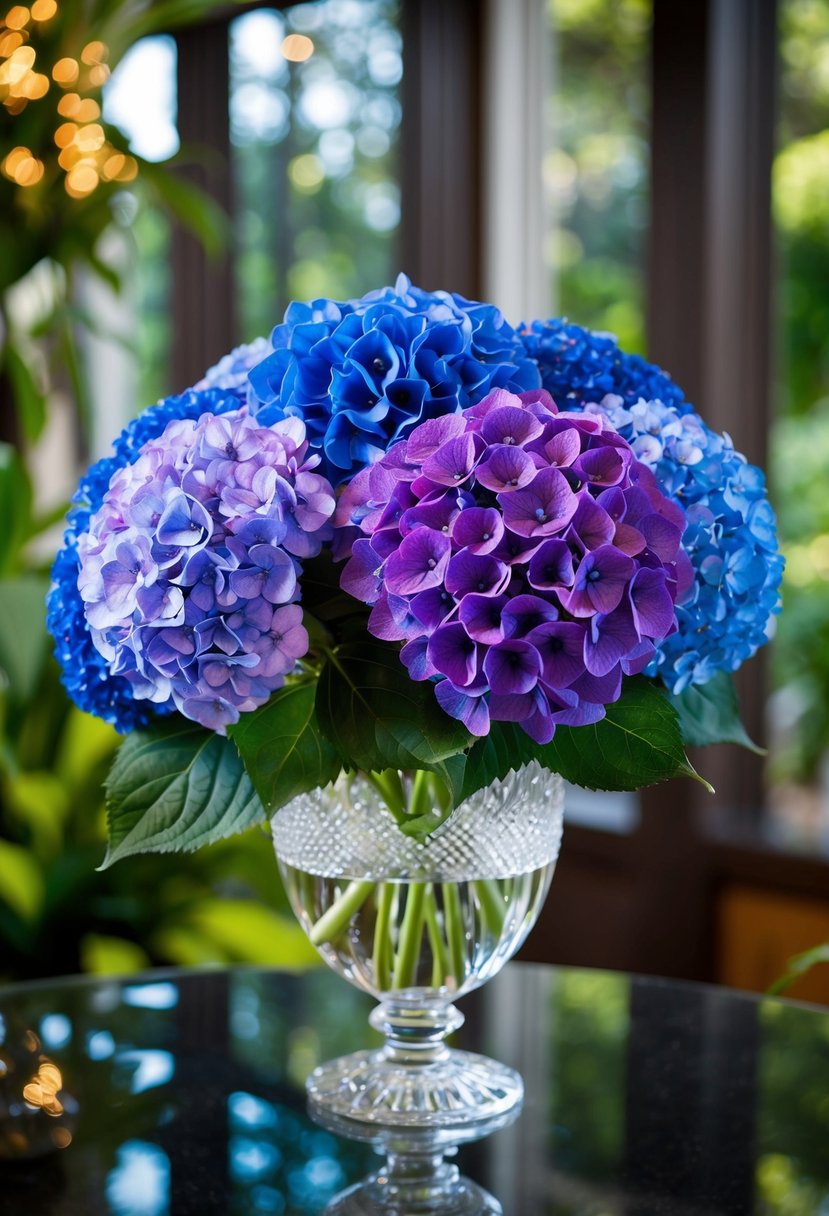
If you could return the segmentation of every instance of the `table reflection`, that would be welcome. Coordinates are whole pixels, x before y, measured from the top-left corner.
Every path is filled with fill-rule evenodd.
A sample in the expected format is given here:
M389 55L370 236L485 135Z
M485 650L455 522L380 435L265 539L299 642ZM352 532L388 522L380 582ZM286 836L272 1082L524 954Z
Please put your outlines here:
M11 1160L0 1162L0 1212L12 1216L197 1216L273 1213L283 1216L320 1213L333 1196L377 1167L369 1147L338 1138L313 1123L305 1110L303 1079L320 1060L372 1043L366 1020L372 1002L320 969L301 976L252 969L143 977L135 981L71 981L0 990L0 1143L14 1156L14 1133L38 1120L45 1129ZM526 1084L525 1108L517 1123L458 1153L460 1169L500 1199L506 1216L632 1216L639 1213L758 1213L794 1216L829 1213L829 1015L819 1010L712 989L602 973L515 966L464 1003L463 1046L492 1055L521 1070Z

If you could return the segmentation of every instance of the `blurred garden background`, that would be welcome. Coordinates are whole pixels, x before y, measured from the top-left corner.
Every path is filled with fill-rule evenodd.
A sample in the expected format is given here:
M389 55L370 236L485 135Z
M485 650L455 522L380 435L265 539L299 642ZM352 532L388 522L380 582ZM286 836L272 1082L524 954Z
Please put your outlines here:
M104 454L121 425L150 402L186 386L175 377L184 336L178 323L175 241L183 228L213 266L224 260L232 341L267 335L290 299L354 295L393 280L401 266L405 168L403 153L406 0L326 0L275 7L176 0L127 6L104 0L36 0L7 9L0 31L0 501L5 526L0 537L0 979L235 961L308 965L313 955L285 907L267 834L257 831L191 856L131 858L100 874L105 820L101 783L119 738L108 727L75 711L62 691L43 622L50 563L69 496L85 463ZM777 18L776 148L774 158L773 423L769 437L770 475L787 561L785 608L772 649L766 805L756 811L761 836L773 845L816 859L829 847L829 291L829 4L826 0L779 0ZM647 353L653 0L538 0L548 69L536 102L546 131L539 181L547 220L542 259L547 311L616 335L628 349ZM209 187L222 150L180 136L180 54L191 34L213 21L226 30L226 78L205 81L206 106L226 87L230 192ZM820 912L810 939L802 947L821 941ZM208 355L218 361L229 342Z

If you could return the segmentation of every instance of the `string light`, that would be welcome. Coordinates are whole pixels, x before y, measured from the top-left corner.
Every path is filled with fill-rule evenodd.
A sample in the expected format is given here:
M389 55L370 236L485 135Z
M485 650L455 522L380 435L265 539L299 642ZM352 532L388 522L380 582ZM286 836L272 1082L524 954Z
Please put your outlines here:
M110 77L107 45L99 39L92 39L83 46L77 57L64 56L42 72L35 69L37 53L27 39L38 37L33 24L50 21L58 12L58 0L33 0L31 7L14 3L0 21L0 102L9 114L19 114L28 103L45 97L54 82L62 92L56 103L57 121L52 137L57 155L57 165L64 175L64 188L71 199L86 199L102 183L117 183L132 181L138 175L138 163L135 158L119 151L108 140L102 123L100 99L82 94L101 88ZM0 162L0 172L18 187L28 188L42 181L46 172L46 164L27 147L21 145L12 149ZM32 1082L34 1096L42 1082L36 1077Z

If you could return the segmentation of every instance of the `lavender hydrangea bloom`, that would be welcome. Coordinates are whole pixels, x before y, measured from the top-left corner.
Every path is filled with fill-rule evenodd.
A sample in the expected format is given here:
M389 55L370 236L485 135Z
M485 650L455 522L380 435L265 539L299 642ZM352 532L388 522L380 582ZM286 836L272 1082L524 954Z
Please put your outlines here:
M195 391L201 391L210 388L228 389L239 392L242 401L244 401L247 391L248 373L272 351L271 343L264 337L258 337L253 342L236 347L207 371L202 379L193 386Z
M284 323L276 326L271 337L273 351L250 371L250 407L264 425L291 415L305 420L311 445L323 457L322 470L335 485L347 479L381 456L422 421L454 413L482 399L492 388L527 389L539 386L539 373L515 332L496 307L469 301L454 293L420 291L401 275L393 288L387 288L344 303L325 299L289 305Z
M72 501L63 545L53 565L51 589L47 598L47 626L55 641L55 654L61 669L61 679L69 694L80 708L111 723L122 733L147 725L156 714L170 712L174 707L172 702L162 705L136 701L128 681L112 672L93 644L77 585L79 564L77 551L78 537L86 531L90 518L100 507L112 477L120 467L133 461L145 443L161 435L168 423L177 419L196 420L206 412L219 415L239 408L242 402L239 392L212 388L204 391L190 391L167 398L145 410L125 428L114 444L114 454L95 462L82 478Z
M315 554L329 535L334 499L330 483L313 471L318 459L309 455L303 422L291 418L267 428L257 424L244 407L221 415L204 414L196 421L172 420L159 437L144 444L133 462L117 469L98 509L77 541L77 585L92 643L112 675L126 681L134 699L171 707L207 727L221 732L242 713L263 704L307 650L308 640L297 604L300 558Z
M774 513L767 500L763 473L735 450L730 437L712 431L694 411L681 409L658 400L641 400L629 405L619 395L608 395L585 411L607 419L628 440L639 461L651 469L662 491L682 507L685 517L683 544L694 572L694 580L676 610L678 630L660 644L647 674L658 674L675 694L691 684L703 684L719 671L734 671L768 640L770 619L780 611L780 585L784 562L778 551Z
M687 563L679 546L685 515L660 492L652 475L601 414L560 414L548 393L538 389L516 395L499 388L459 414L424 422L376 464L357 475L340 498L334 520L352 553L340 578L343 589L373 606L368 629L377 637L405 642L400 655L413 680L434 680L438 703L476 735L487 734L491 720L515 721L539 743L551 740L557 724L580 725L597 721L620 695L623 676L641 671L654 657L655 645L676 629L673 605L688 583Z

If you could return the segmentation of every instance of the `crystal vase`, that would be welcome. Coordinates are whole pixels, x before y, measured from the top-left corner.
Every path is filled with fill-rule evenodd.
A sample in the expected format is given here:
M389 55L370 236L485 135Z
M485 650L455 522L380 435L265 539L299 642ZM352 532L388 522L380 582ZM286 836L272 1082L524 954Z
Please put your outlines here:
M327 1127L353 1137L371 1140L388 1155L385 1170L333 1203L331 1213L440 1213L464 1215L500 1212L497 1203L442 1159L446 1151L504 1125L519 1111L524 1088L518 1073L490 1058L448 1047L445 1039L464 1023L453 1001L489 980L520 947L536 920L549 887L560 846L563 808L562 780L533 762L468 798L425 843L404 834L375 785L362 774L344 775L333 785L296 798L273 818L273 832L278 863L295 913L322 957L339 975L380 1000L369 1020L386 1038L383 1048L358 1052L320 1065L306 1082L311 1111Z

